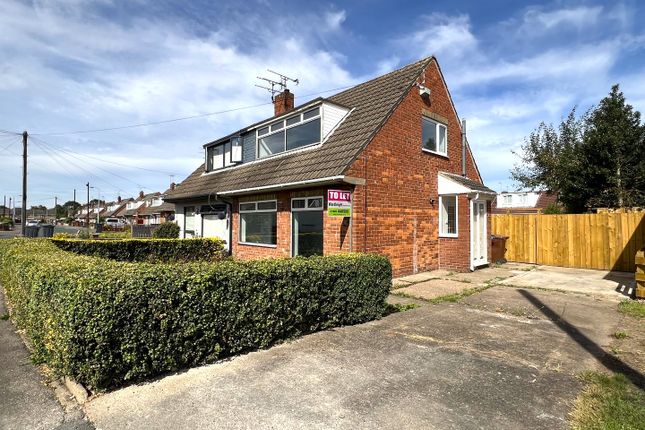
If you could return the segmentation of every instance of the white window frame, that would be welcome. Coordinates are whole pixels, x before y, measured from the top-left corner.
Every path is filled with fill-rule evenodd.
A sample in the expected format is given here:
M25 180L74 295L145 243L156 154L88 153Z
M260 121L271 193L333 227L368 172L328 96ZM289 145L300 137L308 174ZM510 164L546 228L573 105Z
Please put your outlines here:
M313 196L311 197L296 197L292 198L290 204L291 208L290 225L291 255L293 257L295 257L295 244L293 227L294 225L293 212L299 212L318 211L323 212L323 251L324 249L324 232L325 218L324 213L325 201L324 196ZM309 200L313 200L316 199L320 199L322 203L321 207L309 208ZM297 200L305 200L305 208L293 208L293 202Z
M324 211L324 196L315 196L313 197L295 197L291 199L291 211L299 212L300 211ZM309 200L320 199L322 203L321 207L309 208ZM298 200L305 200L305 208L293 208L293 202Z
M453 238L457 238L459 233L458 218L459 211L459 207L458 200L459 200L458 195L445 195L443 196L439 196L439 237ZM446 197L455 198L455 233L444 233L443 230L444 223L443 216L443 198Z
M262 125L256 129L255 159L258 160L266 159L287 152L298 150L320 144L323 138L322 133L323 132L322 105L318 105L286 117L281 120ZM287 130L316 120L320 118L320 138L318 142L292 149L287 149ZM261 157L259 153L259 139L275 134L279 133L284 132L283 146L283 150L279 152ZM318 114L303 121L303 115L315 109L318 109ZM287 120L292 118L295 116L299 116L299 121L291 125L287 125ZM270 129L277 124L282 124L282 127L273 131ZM261 135L260 134L260 130L266 128L270 131Z
M276 213L276 227L278 223L277 212L277 199L271 199L273 200L268 200L246 201L238 203L239 221L238 244L250 246L266 247L271 248L277 248L278 234L278 229L276 228L276 244L267 244L250 242L246 242L241 240L242 236L242 213ZM258 209L258 204L263 203L268 203L271 202L275 204L275 209ZM255 204L255 209L251 210L243 210L241 205L247 204L251 204Z
M421 142L422 146L421 149L426 152L447 157L448 157L448 129L447 125L425 116L422 116L422 129L425 121L435 124L435 137L437 140L436 145L437 143L437 151L432 150L424 147L424 141ZM438 150L439 146L438 138L440 134L440 129L442 126L445 130L445 152L441 152Z

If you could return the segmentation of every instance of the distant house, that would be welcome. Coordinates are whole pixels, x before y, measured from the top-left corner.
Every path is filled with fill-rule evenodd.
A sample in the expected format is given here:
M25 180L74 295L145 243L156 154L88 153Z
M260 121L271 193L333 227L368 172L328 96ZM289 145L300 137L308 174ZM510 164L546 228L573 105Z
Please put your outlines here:
M143 210L146 198L151 196L149 195L147 196L141 191L136 199L132 199L127 203L125 211L123 212L123 216L128 224L142 224L143 220L139 218L139 211Z
M547 207L557 204L557 193L553 193L549 191L520 191L518 192L502 192L497 195L493 205L492 214L499 214L510 213L515 214L531 214L544 212Z
M175 205L164 201L164 198L175 186L174 182L169 189L162 194L158 193L149 196L145 201L145 207L140 211L139 216L143 221L143 225L158 225L174 219L175 209Z
M294 96L287 88L274 97L274 115L204 145L204 163L167 195L166 200L174 203L182 237L218 237L225 240L233 256L243 259L268 257L324 255L350 251L379 253L390 258L395 276L439 268L470 270L488 263L490 204L496 193L484 185L437 60L429 57L326 98L317 98L298 106L294 106Z
M116 201L110 202L106 204L105 218L124 218L124 215L126 208L128 202L134 199L130 199L124 200L119 196Z

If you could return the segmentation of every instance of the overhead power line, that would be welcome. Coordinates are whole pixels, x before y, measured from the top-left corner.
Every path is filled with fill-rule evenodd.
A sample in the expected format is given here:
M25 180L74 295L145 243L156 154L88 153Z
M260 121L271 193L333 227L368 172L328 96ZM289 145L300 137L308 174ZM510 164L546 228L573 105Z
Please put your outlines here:
M45 132L30 133L30 136L38 135L43 136L57 136L83 134L99 132L113 131L127 129L159 125L182 121L207 117L265 106L273 104L270 102L218 111L198 114L182 117L143 123L139 123L126 125L103 128L60 132ZM330 92L343 90L352 87L354 85L340 87L300 96L304 98L322 94Z

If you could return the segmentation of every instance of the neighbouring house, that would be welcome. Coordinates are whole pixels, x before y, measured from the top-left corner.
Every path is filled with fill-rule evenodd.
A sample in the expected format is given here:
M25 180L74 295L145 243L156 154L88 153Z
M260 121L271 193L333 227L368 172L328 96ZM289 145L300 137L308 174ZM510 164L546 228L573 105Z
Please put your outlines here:
M294 95L287 89L274 96L274 115L204 145L205 162L165 197L167 201L174 203L182 237L219 237L225 240L232 255L242 259L285 256L304 256L354 251L380 253L390 258L395 276L440 268L470 270L489 263L489 207L496 193L484 185L439 65L434 57L429 57L326 98L318 98L294 107Z
M140 211L139 215L143 220L143 225L158 225L167 221L171 221L174 219L175 205L171 203L164 201L164 197L176 186L173 182L168 190L166 190L163 194L157 193L146 199L144 208Z
M124 218L124 215L126 208L128 202L134 199L129 199L125 200L118 196L116 201L110 202L106 204L105 218Z
M141 190L136 199L132 199L126 204L126 208L124 212L123 211L123 216L127 224L143 224L143 219L139 217L140 210L143 210L146 198L150 198L150 195L145 195Z
M557 205L557 194L549 191L520 191L516 192L500 192L493 203L492 214L503 214L507 213L518 214L529 214L542 213L548 206Z

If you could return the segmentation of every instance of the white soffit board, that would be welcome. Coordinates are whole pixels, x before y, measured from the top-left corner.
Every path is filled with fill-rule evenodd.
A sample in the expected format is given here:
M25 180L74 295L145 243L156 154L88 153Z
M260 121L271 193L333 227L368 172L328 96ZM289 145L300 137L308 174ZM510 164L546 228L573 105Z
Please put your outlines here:
M462 194L469 193L472 191L470 189L438 173L438 195Z

